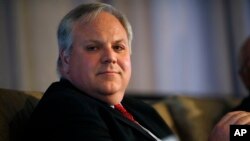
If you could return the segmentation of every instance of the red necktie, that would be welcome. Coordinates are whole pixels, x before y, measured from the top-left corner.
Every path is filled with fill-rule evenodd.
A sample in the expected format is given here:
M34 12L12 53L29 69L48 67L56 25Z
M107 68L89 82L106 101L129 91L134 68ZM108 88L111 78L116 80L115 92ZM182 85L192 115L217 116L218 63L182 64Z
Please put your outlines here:
M114 108L120 112L121 112L124 117L133 122L137 124L139 124L127 110L120 104L116 104L115 106L114 104Z

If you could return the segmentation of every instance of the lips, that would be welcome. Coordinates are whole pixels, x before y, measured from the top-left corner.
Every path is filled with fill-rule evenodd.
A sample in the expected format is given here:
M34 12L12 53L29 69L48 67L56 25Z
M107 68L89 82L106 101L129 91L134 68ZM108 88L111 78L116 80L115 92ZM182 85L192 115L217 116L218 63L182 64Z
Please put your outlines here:
M102 72L98 72L97 75L108 75L117 74L121 74L117 71L100 71Z

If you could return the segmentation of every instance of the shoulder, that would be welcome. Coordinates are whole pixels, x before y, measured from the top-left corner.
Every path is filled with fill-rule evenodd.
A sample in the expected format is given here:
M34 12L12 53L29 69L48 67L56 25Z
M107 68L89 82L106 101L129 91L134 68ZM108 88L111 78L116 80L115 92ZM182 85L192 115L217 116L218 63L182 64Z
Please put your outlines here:
M94 113L92 114L97 114L96 111L101 108L105 107L107 106L103 103L87 95L83 92L77 89L69 83L67 82L55 82L47 89L44 95L37 106L35 110L35 112L50 114L55 115L66 114L77 114L75 113L84 114L89 114Z
M156 111L155 110L150 104L146 103L143 101L142 100L127 96L125 96L122 102L122 104L126 107L124 108L131 109L133 111L135 111L142 114L154 114L152 115L156 114Z
M152 108L151 105L139 99L133 97L127 96L125 96L122 101L123 104L128 105L139 107L137 106L142 107Z

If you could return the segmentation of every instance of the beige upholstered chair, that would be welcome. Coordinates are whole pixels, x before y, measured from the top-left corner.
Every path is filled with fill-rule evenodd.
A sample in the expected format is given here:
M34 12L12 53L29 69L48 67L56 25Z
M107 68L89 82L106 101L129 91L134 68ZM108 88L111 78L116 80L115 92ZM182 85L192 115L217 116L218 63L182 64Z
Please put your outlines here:
M24 126L26 123L31 113L42 95L42 92L29 92L12 90L4 89L0 89L0 141L13 141L19 138L22 133Z

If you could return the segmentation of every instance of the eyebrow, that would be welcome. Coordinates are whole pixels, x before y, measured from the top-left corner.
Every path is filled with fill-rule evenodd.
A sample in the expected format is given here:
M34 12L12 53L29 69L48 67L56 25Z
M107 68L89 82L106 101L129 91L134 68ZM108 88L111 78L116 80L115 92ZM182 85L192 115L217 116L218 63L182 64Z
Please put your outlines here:
M103 42L98 40L89 40L85 41L86 44L90 43L103 44ZM125 44L125 40L124 39L120 39L114 42L115 44L124 42Z
M124 43L126 42L122 39L115 41L115 43L119 43L124 42Z

